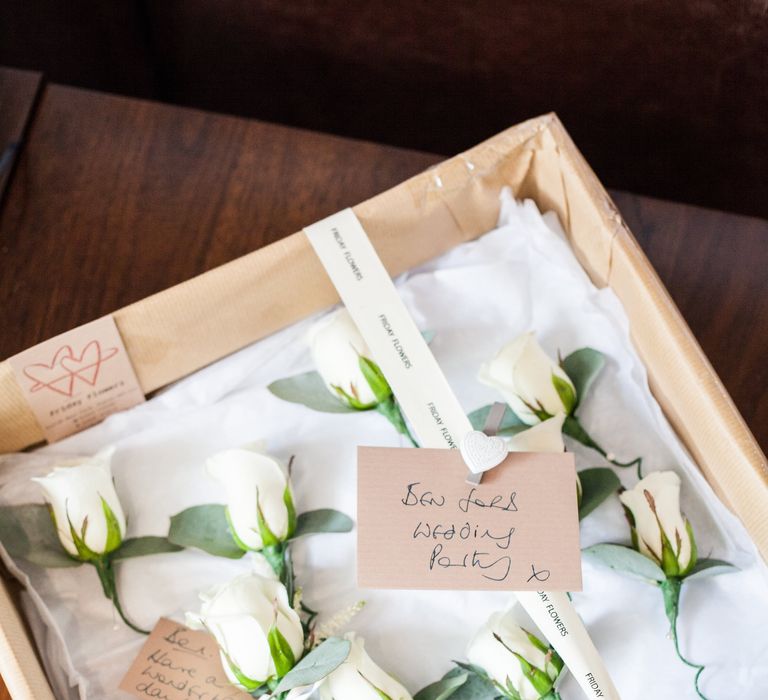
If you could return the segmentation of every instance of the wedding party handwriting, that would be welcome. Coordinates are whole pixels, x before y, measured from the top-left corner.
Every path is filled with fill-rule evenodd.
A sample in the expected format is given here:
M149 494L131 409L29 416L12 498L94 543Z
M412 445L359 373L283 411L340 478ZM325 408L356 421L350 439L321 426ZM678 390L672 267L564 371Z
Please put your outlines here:
M428 567L431 572L436 569L465 568L477 570L482 577L492 581L500 582L506 580L512 567L512 557L508 554L499 554L498 550L509 550L515 530L515 526L492 527L482 526L469 520L458 522L428 521L421 519L415 525L411 539L431 539L437 542L429 554ZM460 512L467 514L478 511L485 512L494 510L509 513L517 512L516 491L484 497L479 495L477 486L468 486L465 495L452 502L448 502L445 496L426 489L418 481L407 484L405 494L400 500L404 506L418 509L431 508L439 509L457 507ZM445 543L473 542L471 551L455 551L447 552ZM541 581L548 579L549 572L537 572L532 564L533 577ZM486 547L492 551L483 551Z
M366 588L433 590L534 590L545 586L555 590L580 590L581 574L574 459L571 454L510 452L500 464L488 472L480 484L467 481L467 466L459 449L414 448L358 447L358 532L357 569L359 586ZM438 428L443 419L436 405L431 414Z

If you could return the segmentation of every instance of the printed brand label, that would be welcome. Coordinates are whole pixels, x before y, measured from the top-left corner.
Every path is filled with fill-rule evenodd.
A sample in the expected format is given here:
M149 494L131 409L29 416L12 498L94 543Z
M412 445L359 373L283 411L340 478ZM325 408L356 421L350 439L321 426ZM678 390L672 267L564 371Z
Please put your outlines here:
M111 316L106 316L50 339L12 357L9 361L22 392L41 427L48 442L54 442L96 424L112 413L130 408L145 400L114 320Z

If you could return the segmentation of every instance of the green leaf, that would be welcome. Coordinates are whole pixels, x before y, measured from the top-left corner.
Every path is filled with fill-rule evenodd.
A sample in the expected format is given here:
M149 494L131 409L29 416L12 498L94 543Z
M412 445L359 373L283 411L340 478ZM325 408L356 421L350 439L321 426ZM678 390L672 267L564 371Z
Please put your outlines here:
M273 660L278 677L282 677L292 669L296 661L292 648L276 625L273 625L269 631L268 636L268 640L271 656Z
M523 630L531 644L544 654L546 655L550 650L548 645L543 642L537 637L533 634L525 630Z
M273 547L281 543L281 539L273 533L267 522L258 499L258 493L257 491L256 501L257 523L258 528L263 547ZM228 524L230 528L230 531L235 531L231 523L231 519L228 518Z
M690 521L686 517L685 521L686 535L689 539L690 547L690 557L688 565L680 571L679 575L684 578L694 569L698 558L698 548Z
M572 382L576 391L576 407L581 403L606 362L604 354L592 348L586 347L575 351L570 354L561 362L561 366Z
M229 508L225 506L224 508L224 512L229 533L237 546L240 549L244 552L252 551L250 547L243 541L242 541L235 528L231 518L231 514Z
M94 552L87 546L85 541L88 525L88 516L83 519L80 533L78 533L67 512L67 520L71 538L77 551L77 558L83 561L88 561L90 562L101 557Z
M374 396L374 401L367 403L363 403L357 396L356 390L353 395L349 393L339 386L332 384L331 387L336 394L341 403L356 411L365 411L373 409L377 406L377 402Z
M239 684L249 692L254 692L260 689L264 686L264 682L251 679L246 676L232 660L223 648L220 647L220 651L224 656L227 662L229 669Z
M70 556L61 544L53 521L47 506L40 504L28 504L24 505L0 507L0 540L12 558L20 558L42 567L53 568L76 567L82 563Z
M297 687L312 684L324 678L342 664L348 657L351 647L350 641L336 637L330 637L301 659L282 679L274 691L275 695Z
M283 400L304 405L316 411L334 413L352 413L356 410L334 396L329 390L319 373L315 371L305 373L277 380L267 387L272 394Z
M156 536L144 536L142 537L130 538L125 540L118 550L113 553L111 557L111 561L119 561L130 558L145 556L156 554L176 552L184 549L182 546L172 543L166 537Z
M688 581L694 578L702 578L735 572L739 570L736 566L723 560L708 558L698 559L698 561L688 574L684 576L684 580Z
M241 558L245 552L237 546L230 531L227 521L225 506L217 504L208 504L191 507L171 517L171 521L168 538L171 543L184 547L191 547L200 549L213 555L236 559Z
M548 676L546 672L531 664L519 653L510 650L513 655L517 658L521 666L524 675L538 692L540 696L544 695L552 689L553 684L553 680Z
M283 502L286 507L288 515L287 539L291 538L295 532L297 524L297 516L292 494L290 484L287 484L283 494Z
M655 562L631 548L623 545L605 543L594 545L582 550L583 557L618 571L638 576L644 579L660 582L666 579L664 572Z
M457 689L465 683L469 677L469 673L460 669L456 669L439 680L427 686L421 690L414 696L413 700L446 700L454 695Z
M680 571L678 555L662 526L658 514L654 511L654 515L656 519L661 537L662 547L662 551L661 566L667 577L675 577L679 575Z
M503 436L511 436L523 431L530 427L517 417L517 415L507 406L503 415L497 434ZM484 427L489 413L493 404L472 411L468 417L472 425L473 429L482 431Z
M582 488L582 496L579 508L579 519L582 520L593 511L604 501L616 492L621 484L619 478L612 469L599 467L582 470L578 473Z
M421 334L427 344L430 345L435 336L436 332L432 330L425 330L420 332Z
M552 373L551 378L552 383L564 408L567 415L572 414L577 404L577 397L574 388L571 383ZM542 416L541 420L545 420Z
M383 373L376 363L365 357L359 356L358 361L359 367L362 373L378 402L382 402L392 395L392 391Z
M100 497L103 511L107 526L107 539L104 548L104 553L109 553L117 549L122 542L123 535L122 535L119 523L116 516L107 502L103 497Z
M483 669L473 665L460 662L456 662L459 668L454 669L446 675L449 675L463 671L468 671L468 677L465 683L461 686L450 696L451 700L493 700L499 697L499 691Z
M351 531L354 525L353 520L345 514L332 509L319 509L299 514L295 531L294 538L306 535L321 533L343 533Z

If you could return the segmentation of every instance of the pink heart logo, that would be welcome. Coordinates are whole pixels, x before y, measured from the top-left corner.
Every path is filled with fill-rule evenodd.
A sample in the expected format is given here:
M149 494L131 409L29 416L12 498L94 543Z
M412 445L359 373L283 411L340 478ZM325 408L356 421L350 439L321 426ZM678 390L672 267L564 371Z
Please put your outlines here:
M102 352L101 345L97 340L93 340L85 346L79 357L76 357L72 354L61 358L61 366L69 372L73 378L77 377L83 380L91 386L95 385L102 363L115 355L119 351L115 347L106 349Z
M34 392L46 387L57 393L72 397L74 377L63 365L63 360L73 356L72 346L66 345L58 349L51 364L35 363L23 368L23 374L34 382L29 391Z

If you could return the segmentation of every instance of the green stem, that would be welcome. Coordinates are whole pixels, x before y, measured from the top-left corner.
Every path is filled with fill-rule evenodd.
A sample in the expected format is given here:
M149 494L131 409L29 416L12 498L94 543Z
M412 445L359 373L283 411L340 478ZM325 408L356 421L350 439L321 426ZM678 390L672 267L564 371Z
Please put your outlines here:
M699 688L699 679L706 666L694 663L684 657L680 650L677 628L677 623L679 612L679 603L681 590L683 581L679 578L671 577L663 581L660 585L664 599L665 611L670 624L670 632L678 658L685 664L690 667L696 669L696 673L694 679L694 688L697 695L703 700L707 700L706 696L703 695Z
M642 470L643 457L638 457L628 462L620 462L610 457L606 450L601 447L587 432L576 416L572 415L567 417L563 425L563 432L587 447L596 451L610 463L618 467L623 468L636 467L638 480L643 479Z
M263 548L260 552L266 559L280 581L285 587L287 592L289 604L292 608L295 594L295 576L289 542L281 542L281 543Z
M386 417L399 433L405 436L411 443L413 447L419 447L418 443L413 436L410 431L400 408L394 396L391 396L376 405L376 410L385 417Z
M133 624L125 615L122 608L117 590L115 574L112 561L106 556L102 556L92 562L96 569L105 595L112 602L115 609L124 623L130 628L140 634L149 635L150 632L142 629Z

